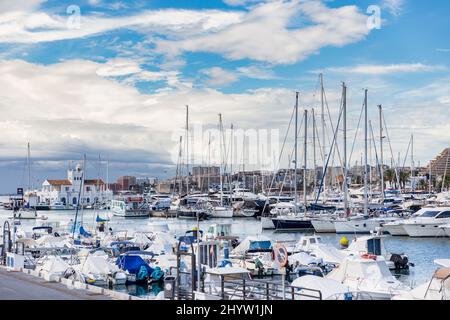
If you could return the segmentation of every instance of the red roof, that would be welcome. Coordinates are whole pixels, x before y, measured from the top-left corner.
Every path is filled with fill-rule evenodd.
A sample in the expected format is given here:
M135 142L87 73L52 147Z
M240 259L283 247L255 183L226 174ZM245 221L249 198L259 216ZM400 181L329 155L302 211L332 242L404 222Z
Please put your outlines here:
M61 179L63 180L46 180L50 185L55 186L68 185L72 185L72 184L69 180L65 179Z

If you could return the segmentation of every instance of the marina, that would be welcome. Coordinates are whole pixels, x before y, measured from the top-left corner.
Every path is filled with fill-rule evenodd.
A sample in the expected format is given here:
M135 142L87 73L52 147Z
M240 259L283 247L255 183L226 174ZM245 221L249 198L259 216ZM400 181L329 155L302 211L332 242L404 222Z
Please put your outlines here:
M290 317L302 315L307 301L384 301L392 306L397 301L450 301L450 72L448 40L450 1L431 5L418 1L396 0L363 1L285 0L150 1L84 0L66 4L50 0L0 1L0 267L0 300L88 301L98 312L126 313L129 319L137 304L144 305L146 316L156 305L168 316L173 305L178 316L213 317L217 315L269 317L291 304L295 308ZM24 310L54 314L53 307L40 307L12 308L20 317ZM339 309L314 307L314 315L329 310L334 318ZM92 314L80 306L67 308L82 316ZM403 319L413 308L395 307ZM117 300L142 302L118 308Z

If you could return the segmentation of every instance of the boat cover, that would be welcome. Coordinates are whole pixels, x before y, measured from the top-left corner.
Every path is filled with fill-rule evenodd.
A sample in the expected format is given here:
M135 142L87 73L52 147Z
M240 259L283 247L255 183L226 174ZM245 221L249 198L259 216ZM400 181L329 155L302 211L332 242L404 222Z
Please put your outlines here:
M132 274L137 274L143 265L149 275L153 273L154 269L149 266L140 256L130 255L122 255L116 259L116 265Z
M334 280L311 275L305 275L294 280L291 285L292 287L297 288L295 291L297 293L302 293L306 295L317 296L319 294L306 289L319 290L321 293L323 301L324 300L330 299L338 295L342 295L346 293L351 292L348 287ZM297 295L295 299L306 300L312 299L314 298ZM306 288L304 289L299 289L301 288Z

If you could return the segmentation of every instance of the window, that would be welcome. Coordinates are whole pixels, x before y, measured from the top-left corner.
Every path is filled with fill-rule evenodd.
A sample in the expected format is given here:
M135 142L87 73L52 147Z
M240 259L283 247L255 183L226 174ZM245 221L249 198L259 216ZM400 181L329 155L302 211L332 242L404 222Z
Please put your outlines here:
M89 186L87 186L86 189L87 192L90 192L91 191L91 187Z
M425 212L419 216L423 217L434 217L440 212L438 211L427 211Z
M436 217L437 219L442 218L450 218L450 211L444 211L442 212Z

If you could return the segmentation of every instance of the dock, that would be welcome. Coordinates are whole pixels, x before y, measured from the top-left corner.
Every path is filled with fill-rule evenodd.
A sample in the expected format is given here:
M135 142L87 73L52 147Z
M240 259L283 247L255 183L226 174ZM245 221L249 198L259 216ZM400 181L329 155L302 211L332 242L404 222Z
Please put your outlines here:
M9 272L2 268L0 268L0 300L111 300L111 297L105 295L91 292L86 290L74 289L69 288L61 283L53 282L49 282L41 278L36 277L20 272Z

